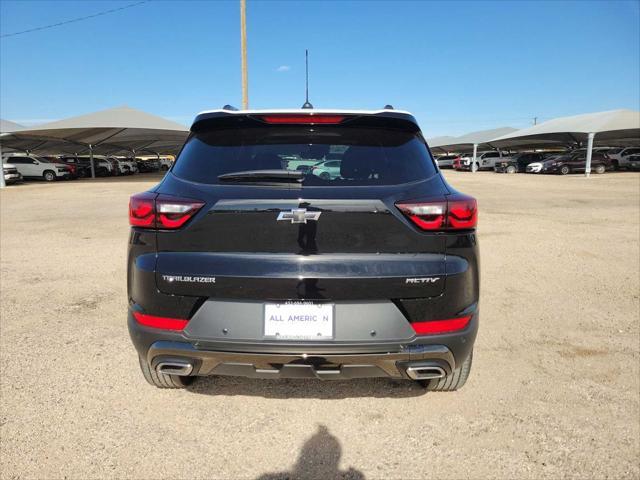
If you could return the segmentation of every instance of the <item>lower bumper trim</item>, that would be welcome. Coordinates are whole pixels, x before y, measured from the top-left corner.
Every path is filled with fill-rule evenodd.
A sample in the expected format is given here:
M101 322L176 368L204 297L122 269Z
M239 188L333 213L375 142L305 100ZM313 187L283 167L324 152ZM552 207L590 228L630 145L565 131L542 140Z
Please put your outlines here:
M191 375L225 375L255 378L292 378L345 379L378 377L411 378L406 372L414 363L422 364L426 361L435 362L447 375L456 367L453 355L447 347L440 345L424 345L398 352L367 354L311 354L301 353L293 354L249 353L200 350L187 343L181 342L159 341L154 343L148 351L147 358L152 367L156 368L163 363L181 361L194 366Z

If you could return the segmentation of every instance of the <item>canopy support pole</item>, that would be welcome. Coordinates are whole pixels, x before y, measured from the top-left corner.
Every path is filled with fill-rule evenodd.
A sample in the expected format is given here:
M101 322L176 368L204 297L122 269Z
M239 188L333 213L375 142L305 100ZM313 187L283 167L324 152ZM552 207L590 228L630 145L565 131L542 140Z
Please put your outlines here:
M473 155L472 164L470 168L472 172L474 172L478 170L477 159L477 149L478 145L479 144L475 143L473 145Z
M5 188L6 185L4 177L4 162L2 159L1 144L0 146L0 162L2 165L2 172L0 176L0 189Z
M90 156L91 176L93 178L95 178L95 169L94 164L93 149L93 145L89 144L89 146L88 144Z
M248 107L248 84L247 61L247 44L246 21L246 0L240 0L240 10L241 32L241 66L242 88L242 108L246 110Z
M593 132L588 134L588 142L587 147L586 162L585 175L587 178L590 176L591 168L592 154L593 146L593 142L595 135Z

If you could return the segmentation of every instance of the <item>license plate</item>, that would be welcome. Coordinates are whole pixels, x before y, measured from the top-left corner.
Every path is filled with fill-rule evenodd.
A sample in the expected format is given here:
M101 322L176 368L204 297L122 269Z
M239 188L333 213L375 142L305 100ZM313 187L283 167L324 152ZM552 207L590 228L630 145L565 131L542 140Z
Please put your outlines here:
M264 331L264 337L269 338L287 340L325 340L333 338L333 304L302 302L292 302L280 304L265 304Z

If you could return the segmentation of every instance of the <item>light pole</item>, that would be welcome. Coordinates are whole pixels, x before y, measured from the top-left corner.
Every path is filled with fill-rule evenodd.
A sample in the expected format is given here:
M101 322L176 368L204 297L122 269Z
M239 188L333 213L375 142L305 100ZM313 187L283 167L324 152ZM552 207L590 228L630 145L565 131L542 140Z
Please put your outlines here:
M241 40L241 57L242 79L242 108L246 110L248 107L248 84L247 61L246 18L246 0L240 0Z

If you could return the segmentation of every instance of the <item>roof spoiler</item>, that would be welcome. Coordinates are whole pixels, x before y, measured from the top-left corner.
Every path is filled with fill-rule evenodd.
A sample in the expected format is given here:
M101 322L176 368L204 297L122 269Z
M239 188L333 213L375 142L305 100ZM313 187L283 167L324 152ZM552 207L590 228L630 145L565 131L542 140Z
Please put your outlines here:
M411 113L384 108L384 110L370 111L343 110L239 110L226 104L222 110L203 112L197 115L191 127L191 131L199 130L205 124L219 128L236 128L242 125L254 125L266 123L261 120L266 117L293 116L297 117L302 116L339 116L344 118L344 124L375 127L373 126L396 128L418 132L419 128L416 120Z

